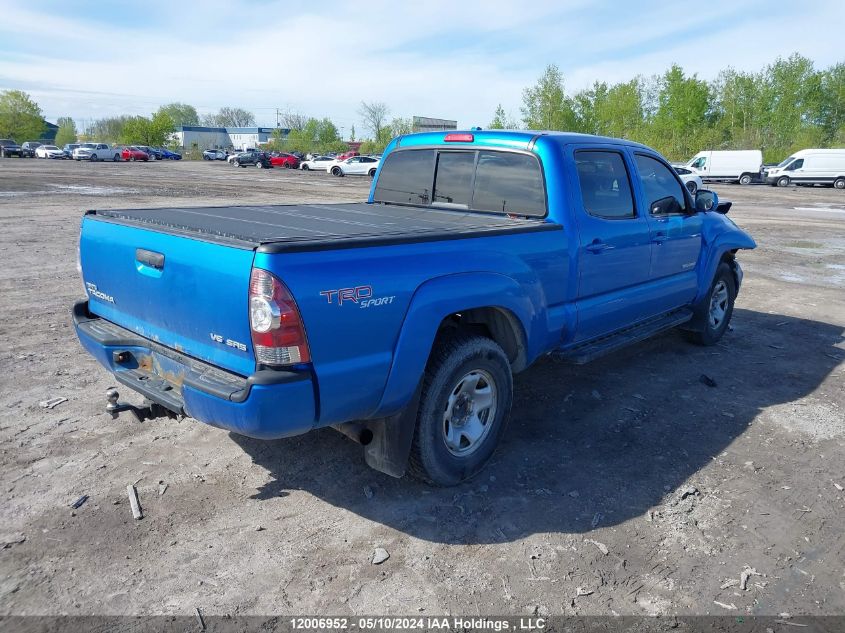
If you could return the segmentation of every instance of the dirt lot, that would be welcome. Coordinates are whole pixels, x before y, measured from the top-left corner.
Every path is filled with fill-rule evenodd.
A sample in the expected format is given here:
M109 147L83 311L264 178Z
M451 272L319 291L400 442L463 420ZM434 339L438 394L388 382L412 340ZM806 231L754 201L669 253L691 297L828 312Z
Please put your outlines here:
M581 368L546 360L518 377L512 422L494 461L479 478L457 489L432 489L408 479L396 480L367 469L357 446L330 429L283 441L261 443L190 421L113 422L103 411L110 378L79 346L70 324L69 307L83 292L75 268L79 216L88 208L363 199L370 180L202 163L100 164L8 159L0 161L0 476L1 485L0 614L193 614L266 614L270 613L401 614L845 614L845 270L845 194L829 189L718 186L719 194L735 202L730 216L755 236L760 248L741 257L746 276L730 333L714 348L694 348L673 332ZM145 518L133 521L125 487L136 480ZM391 558L378 567L369 562L377 545L387 549ZM51 396L69 399L50 411L38 405ZM755 569L744 592L738 584L745 566ZM68 506L83 494L90 498L75 511Z

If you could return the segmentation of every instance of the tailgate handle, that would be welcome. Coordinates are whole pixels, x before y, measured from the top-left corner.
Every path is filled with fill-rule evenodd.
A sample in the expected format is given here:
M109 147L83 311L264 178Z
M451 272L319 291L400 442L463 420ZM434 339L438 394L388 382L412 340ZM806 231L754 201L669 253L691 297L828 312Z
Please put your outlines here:
M138 247L135 254L138 262L146 266L159 270L163 269L165 261L165 256L164 254L144 249Z

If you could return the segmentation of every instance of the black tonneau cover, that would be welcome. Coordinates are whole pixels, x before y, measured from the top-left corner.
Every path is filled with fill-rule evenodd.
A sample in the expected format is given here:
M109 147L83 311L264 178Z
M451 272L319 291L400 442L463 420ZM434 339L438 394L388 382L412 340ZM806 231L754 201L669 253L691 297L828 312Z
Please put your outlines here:
M425 208L385 204L345 203L341 204L316 204L103 210L87 212L106 221L143 226L149 229L244 247L257 248L265 252L297 251L450 239L529 231L561 229L560 225L549 223L537 218L513 218L502 215L469 212L460 210Z

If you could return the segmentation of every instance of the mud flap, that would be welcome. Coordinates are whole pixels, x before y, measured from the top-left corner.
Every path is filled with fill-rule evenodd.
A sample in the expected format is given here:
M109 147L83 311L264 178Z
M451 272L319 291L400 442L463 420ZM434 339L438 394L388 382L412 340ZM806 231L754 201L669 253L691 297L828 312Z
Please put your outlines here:
M373 432L373 439L364 449L366 462L371 468L397 478L403 477L406 471L414 433L421 393L421 381L412 399L403 411L390 417L367 421L364 426Z

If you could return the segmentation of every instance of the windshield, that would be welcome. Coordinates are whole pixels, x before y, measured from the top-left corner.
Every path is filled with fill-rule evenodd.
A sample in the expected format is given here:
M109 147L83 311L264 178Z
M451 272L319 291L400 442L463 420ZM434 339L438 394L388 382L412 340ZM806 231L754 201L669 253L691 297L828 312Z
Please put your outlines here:
M787 165L791 162L796 158L794 156L790 156L776 166L779 168L782 168L787 166Z
M50 150L58 150L58 148L56 146L48 145L43 147L45 148L43 149Z
M92 143L84 143L80 145L80 148L93 149L97 148L96 147L96 144Z

